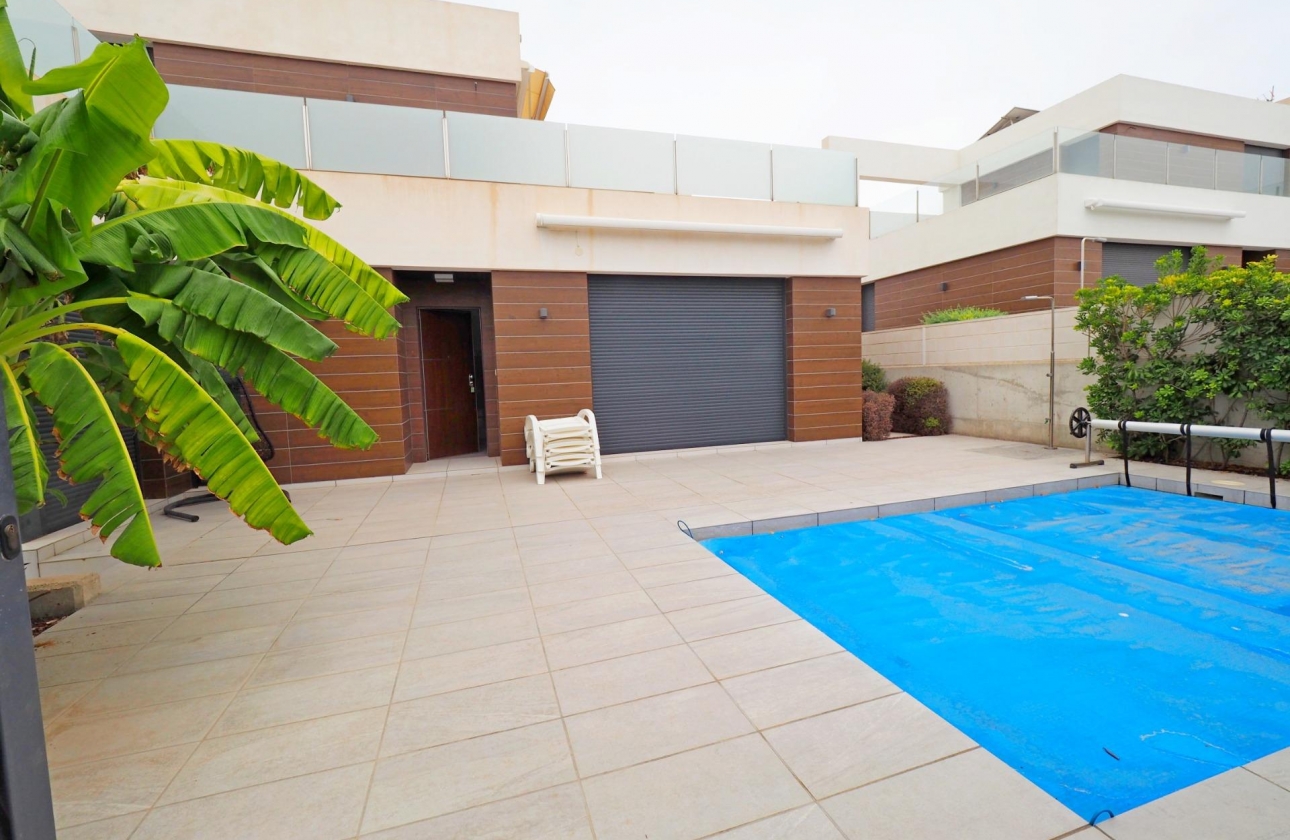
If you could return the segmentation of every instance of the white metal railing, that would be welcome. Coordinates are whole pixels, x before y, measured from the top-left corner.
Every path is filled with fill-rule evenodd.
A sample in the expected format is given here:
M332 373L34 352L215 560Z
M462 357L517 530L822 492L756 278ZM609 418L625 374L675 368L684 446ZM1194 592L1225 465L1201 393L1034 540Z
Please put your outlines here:
M855 154L838 151L545 122L479 114L170 85L170 103L155 127L157 137L203 139L251 148L303 169L399 175L847 206L858 206L858 184Z

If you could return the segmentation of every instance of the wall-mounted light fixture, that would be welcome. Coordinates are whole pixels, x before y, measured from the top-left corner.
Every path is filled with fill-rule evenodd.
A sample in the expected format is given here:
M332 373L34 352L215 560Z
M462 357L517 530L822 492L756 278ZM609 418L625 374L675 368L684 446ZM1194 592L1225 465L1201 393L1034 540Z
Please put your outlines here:
M549 318L548 308L543 307L539 309L538 314L539 319L545 320Z
M830 307L825 310L824 314L826 318L832 318L836 316L836 308Z
M433 277L435 282L440 283L452 283L454 280L454 275L451 273L434 273Z
M949 282L942 282L940 285L941 292L947 292L949 289Z

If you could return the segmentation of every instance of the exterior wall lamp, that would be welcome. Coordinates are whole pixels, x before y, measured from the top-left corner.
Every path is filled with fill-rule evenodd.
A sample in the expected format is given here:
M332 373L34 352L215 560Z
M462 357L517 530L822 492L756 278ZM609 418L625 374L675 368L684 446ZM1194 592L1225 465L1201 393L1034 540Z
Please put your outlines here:
M545 320L549 318L548 308L543 307L538 310L538 315L539 319Z
M826 318L832 318L836 316L836 308L830 307L825 310L824 314Z

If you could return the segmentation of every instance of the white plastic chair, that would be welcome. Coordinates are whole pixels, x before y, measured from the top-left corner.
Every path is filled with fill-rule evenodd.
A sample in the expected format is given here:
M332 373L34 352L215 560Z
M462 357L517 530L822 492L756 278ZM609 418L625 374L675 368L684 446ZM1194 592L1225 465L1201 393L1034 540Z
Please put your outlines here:
M529 460L530 472L537 472L537 484L544 484L546 474L560 471L594 469L596 478L602 478L600 450L597 426L593 412L584 408L574 417L539 420L533 415L527 416L525 425L526 451Z

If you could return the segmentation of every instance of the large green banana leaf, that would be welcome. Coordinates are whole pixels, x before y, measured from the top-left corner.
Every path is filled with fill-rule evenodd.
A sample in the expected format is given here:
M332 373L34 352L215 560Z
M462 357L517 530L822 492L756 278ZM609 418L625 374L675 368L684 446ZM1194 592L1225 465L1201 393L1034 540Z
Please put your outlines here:
M393 336L400 327L398 320L353 282L337 267L315 251L278 245L264 245L257 248L257 252L289 288L328 314L345 322L348 327L362 334L382 338Z
M254 336L228 330L208 320L192 315L161 299L137 297L130 300L129 305L149 326L155 327L162 337L189 352L231 372L243 372L265 398L301 419L339 448L368 448L377 440L377 434L345 402L313 374L283 352Z
M80 89L55 109L53 117L42 122L37 143L0 190L0 205L30 204L32 213L40 212L47 201L69 210L81 231L90 228L94 213L110 199L122 179L148 162L157 153L149 140L152 127L168 101L167 89L152 65L143 41L138 39L127 45L100 44L87 59L75 65L53 70L38 80L25 82L24 91L34 95L56 94ZM33 231L34 222L23 226Z
M271 297L305 320L321 321L329 317L327 313L316 307L290 289L263 259L252 252L226 252L211 259L218 267L236 279Z
M0 0L0 90L6 103L18 117L25 117L33 112L32 96L24 90L24 85L29 79L16 38L7 14L8 0Z
M11 456L15 493L20 513L25 513L35 507L43 504L49 474L36 432L35 420L28 412L28 406L13 370L6 362L0 359L0 373L3 377L4 399L8 440Z
M170 358L146 342L128 333L121 333L115 340L136 392L150 406L149 413L156 421L167 448L204 478L210 491L229 502L231 509L253 527L267 530L280 542L288 545L312 533L292 507L261 458L214 401Z
M303 224L306 244L340 269L384 308L405 302L409 299L391 283L354 254L317 228ZM175 193L191 196L204 196L209 200L248 203L256 201L237 192L197 183L171 181L167 182L145 177L126 187L125 193L143 207L156 206L160 203L177 203L182 200ZM159 187L164 192L151 192L150 187Z
M341 205L322 188L290 166L253 152L206 141L186 140L154 140L157 156L148 163L148 175L152 177L174 179L214 186L287 209L298 203L305 218L319 220L329 218Z
M75 357L58 345L41 342L33 346L24 372L37 398L53 415L61 472L68 480L78 483L101 479L100 484L83 504L80 513L103 539L125 526L109 551L118 559L138 565L157 566L162 562L154 540L146 505L134 471L130 455L113 414L94 380Z
M169 299L184 311L203 317L231 330L252 334L283 351L315 362L330 356L338 346L312 325L258 290L231 279L222 273L205 271L186 265L142 264L133 275L122 273L122 280L132 289L156 297Z

